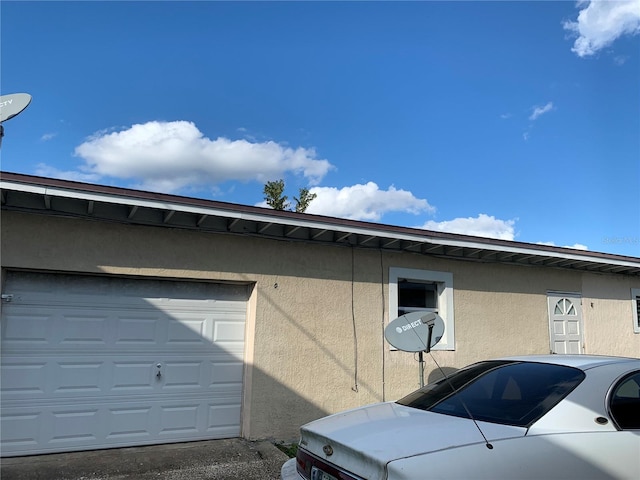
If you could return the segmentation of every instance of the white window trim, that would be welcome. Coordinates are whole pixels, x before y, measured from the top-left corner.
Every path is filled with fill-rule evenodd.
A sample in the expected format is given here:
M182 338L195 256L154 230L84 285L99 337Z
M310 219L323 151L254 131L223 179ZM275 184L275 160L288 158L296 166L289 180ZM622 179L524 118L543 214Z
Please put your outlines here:
M449 272L445 272L402 268L390 267L389 274L389 320L391 321L398 317L398 279L406 279L438 283L438 315L443 319L445 326L444 335L438 344L433 347L433 350L455 350L455 338L453 296L453 274Z
M640 288L638 289L631 289L632 302L633 318L633 326L635 334L640 334L640 321L638 317L638 306L637 302L639 302L640 292Z

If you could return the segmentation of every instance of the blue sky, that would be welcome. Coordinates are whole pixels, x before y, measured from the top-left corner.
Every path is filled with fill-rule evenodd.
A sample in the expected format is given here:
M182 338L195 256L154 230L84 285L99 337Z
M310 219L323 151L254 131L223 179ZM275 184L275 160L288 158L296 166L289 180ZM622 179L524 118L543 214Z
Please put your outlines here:
M24 113L6 122L1 154L1 170L178 194L250 205L263 205L262 187L267 180L284 179L290 199L304 186L317 194L307 213L629 255L640 257L640 1L436 2L15 2L4 0L0 3L2 45L0 83L1 95L26 92L34 98Z

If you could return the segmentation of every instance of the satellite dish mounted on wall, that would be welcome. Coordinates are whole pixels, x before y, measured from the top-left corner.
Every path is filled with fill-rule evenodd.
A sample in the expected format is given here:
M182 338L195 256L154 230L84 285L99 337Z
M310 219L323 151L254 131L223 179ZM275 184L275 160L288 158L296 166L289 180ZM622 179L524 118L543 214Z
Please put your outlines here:
M390 344L399 350L419 353L420 373L420 387L424 387L424 367L423 352L429 353L432 347L436 345L443 337L445 328L443 319L435 313L431 312L418 311L402 315L389 323L385 330L385 338Z
M385 338L391 345L400 350L410 352L418 352L425 351L427 352L440 341L444 334L444 323L441 317L432 312L412 312L401 316L392 321L385 329Z
M0 146L4 132L4 128L1 124L19 114L28 107L32 99L31 95L24 93L13 94L0 96Z

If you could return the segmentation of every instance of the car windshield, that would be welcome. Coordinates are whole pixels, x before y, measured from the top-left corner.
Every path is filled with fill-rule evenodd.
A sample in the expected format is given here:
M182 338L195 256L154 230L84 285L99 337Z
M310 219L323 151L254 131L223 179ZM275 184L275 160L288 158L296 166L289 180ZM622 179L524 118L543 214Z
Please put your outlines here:
M488 361L475 364L458 371L448 377L428 385L408 395L397 402L402 405L443 414L483 421L524 427L528 427L552 408L575 388L585 377L584 372L575 368L553 364L515 361Z

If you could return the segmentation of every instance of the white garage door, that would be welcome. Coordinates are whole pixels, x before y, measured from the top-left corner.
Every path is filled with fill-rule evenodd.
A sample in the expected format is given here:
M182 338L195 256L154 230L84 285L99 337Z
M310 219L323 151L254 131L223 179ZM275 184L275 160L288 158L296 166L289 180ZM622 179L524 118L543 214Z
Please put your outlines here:
M249 286L8 272L4 288L1 321L2 354L1 375L1 451L3 456L11 456L240 436L245 320Z

